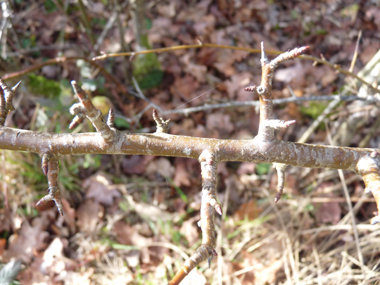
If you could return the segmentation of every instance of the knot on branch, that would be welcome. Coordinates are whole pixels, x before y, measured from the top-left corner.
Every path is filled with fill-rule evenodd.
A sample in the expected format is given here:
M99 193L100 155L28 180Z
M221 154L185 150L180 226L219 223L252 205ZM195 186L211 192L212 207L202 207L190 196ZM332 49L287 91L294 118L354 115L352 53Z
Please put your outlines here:
M168 125L170 121L170 119L166 120L158 116L157 112L154 108L153 111L153 117L156 123L157 127L156 133L168 133L168 129L169 129Z
M266 93L267 89L266 88L262 86L258 86L256 89L256 92L260 95L262 95Z

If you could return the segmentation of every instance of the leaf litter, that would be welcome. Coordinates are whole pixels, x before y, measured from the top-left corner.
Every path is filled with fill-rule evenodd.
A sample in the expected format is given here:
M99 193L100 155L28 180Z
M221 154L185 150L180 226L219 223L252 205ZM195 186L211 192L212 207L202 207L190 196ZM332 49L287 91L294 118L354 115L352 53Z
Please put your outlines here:
M6 163L9 197L12 207L5 214L5 208L0 208L0 263L21 258L25 267L18 277L22 284L165 284L182 262L183 255L189 255L199 242L200 231L196 224L200 203L200 187L199 166L196 160L146 157L136 156L116 158L105 156L99 166L79 167L76 174L83 182L81 191L73 193L65 188L63 203L65 215L62 219L51 208L37 214L32 211L36 189L47 188L31 178L37 175L21 176L15 164ZM184 280L183 284L305 284L349 284L378 282L379 236L379 227L366 227L374 209L370 198L356 209L357 230L366 267L358 267L356 247L353 242L353 226L345 219L347 208L340 189L331 187L340 184L336 177L329 177L324 170L306 171L290 168L287 173L284 196L277 206L272 203L277 177L270 171L264 175L257 173L256 164L226 163L220 175L218 195L227 201L228 210L223 222L218 219L221 254L212 262L210 271L204 263ZM359 71L380 48L379 38L374 36L380 28L378 18L379 9L374 2L361 4L359 14L353 5L345 10L337 1L323 2L282 3L263 1L177 1L147 4L147 21L151 23L149 38L153 47L196 43L197 41L257 48L263 39L268 49L286 50L295 46L310 45L313 56L322 54L326 59L347 69L350 65L358 29L364 30L363 42L355 68ZM252 94L241 90L247 85L259 84L260 66L259 55L238 51L207 48L194 50L180 50L159 55L165 76L161 86L143 93L162 108L189 107L218 102L255 100ZM35 9L26 1L15 6L14 26L18 39L9 36L10 42L23 44L22 49L12 46L7 50L18 54L24 49L23 62L11 56L13 63L26 68L30 62L38 63L43 58L55 58L60 51L53 47L61 42L76 46L63 47L63 55L80 56L91 51L87 33L75 26L81 21L79 14L63 15L60 8L49 14L45 8ZM187 117L172 115L171 133L222 138L252 138L257 131L258 113L252 108L215 109L191 114ZM322 95L331 94L345 84L343 77L327 66L312 67L310 62L297 60L280 67L275 74L274 86L276 97L289 97L288 84L297 96ZM123 98L117 102L109 93L117 89L107 80L105 86L98 86L93 95L107 96L115 108L132 116L145 108L146 102ZM281 118L297 119L297 126L281 136L295 141L311 122L302 115L297 104L276 107L275 113ZM94 34L100 35L113 11L112 5L106 1L85 6ZM47 69L41 73L58 82L80 78L74 62L59 67L59 72ZM112 25L99 49L106 51L121 51L121 40L118 25ZM126 15L120 15L126 43L134 46L135 40L132 24ZM35 104L24 98L21 107L26 118L13 120L16 126L30 122ZM362 183L356 180L347 184L354 204L359 204L363 190ZM127 81L120 71L121 59L103 63L122 82ZM138 127L155 129L151 113L145 113ZM359 130L359 139L369 132L376 118L372 116ZM310 142L319 144L325 140L326 133L322 127ZM50 121L41 131L54 131L58 128ZM186 205L175 187L179 188L189 201ZM64 114L58 119L61 126L68 125ZM226 186L228 178L233 182L227 198ZM378 147L378 140L374 138L367 147ZM345 116L338 113L337 125ZM71 161L73 165L80 160L74 156ZM90 76L101 77L96 70ZM41 47L37 54L31 50ZM91 130L87 124L82 131Z

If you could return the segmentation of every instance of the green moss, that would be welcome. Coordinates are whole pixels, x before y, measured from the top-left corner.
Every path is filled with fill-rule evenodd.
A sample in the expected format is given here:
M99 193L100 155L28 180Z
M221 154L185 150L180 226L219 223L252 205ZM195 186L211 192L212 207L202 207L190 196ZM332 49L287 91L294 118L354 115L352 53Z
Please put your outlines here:
M46 98L55 98L60 95L61 91L61 86L59 82L53 80L49 80L42 76L33 74L28 75L29 83L29 88L31 92L37 95L42 96Z
M138 55L133 62L133 74L139 84L140 88L145 89L152 88L161 84L163 78L163 74L160 62L159 62L156 54L152 53L150 54L146 54ZM151 46L149 45L147 37L143 37L141 40L143 47L147 49L151 49Z
M300 111L302 115L308 116L314 119L318 118L319 116L323 111L326 107L326 103L311 102L310 101L309 106L300 106Z

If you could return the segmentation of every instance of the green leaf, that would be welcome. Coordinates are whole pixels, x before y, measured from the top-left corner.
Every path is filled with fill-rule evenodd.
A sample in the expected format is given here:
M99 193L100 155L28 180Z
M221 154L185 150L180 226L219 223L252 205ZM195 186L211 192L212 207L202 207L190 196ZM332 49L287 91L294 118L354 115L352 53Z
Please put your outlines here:
M122 128L126 129L130 129L130 124L125 120L121 118L116 117L114 121L115 126L119 129Z
M147 74L140 80L138 82L141 89L146 89L153 88L160 85L163 79L164 73L164 72L160 70L154 69Z
M57 10L57 8L55 4L52 0L45 0L44 2L44 6L47 12L47 13L51 13Z
M259 175L263 175L268 173L271 166L271 164L269 163L259 163L257 164L256 165L256 173Z

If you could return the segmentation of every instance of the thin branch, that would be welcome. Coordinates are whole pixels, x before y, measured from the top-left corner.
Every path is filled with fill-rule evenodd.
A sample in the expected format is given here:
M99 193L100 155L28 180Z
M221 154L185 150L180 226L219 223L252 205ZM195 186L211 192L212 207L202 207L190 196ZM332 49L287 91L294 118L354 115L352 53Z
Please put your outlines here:
M203 261L217 255L215 250L216 242L216 235L214 221L214 214L215 210L218 214L222 215L222 210L220 205L216 199L217 169L218 158L215 154L206 149L200 156L199 159L201 165L202 181L202 193L201 216L200 225L202 232L202 244L190 258L186 260L184 264L175 276L174 276L169 285L177 285L189 274L192 269Z
M74 104L70 109L73 113L73 115L77 115L82 112L91 122L96 129L107 143L111 143L115 137L115 132L109 126L106 122L102 114L102 112L93 105L86 92L82 88L77 85L75 81L72 81L71 83L76 95L77 95L81 103Z
M78 0L78 6L81 14L81 18L85 28L87 34L90 40L92 45L96 44L95 43L95 38L93 34L91 26L88 20L88 17L86 11L87 8L84 5L82 1L83 0Z
M353 72L354 67L357 59L359 47L360 42L362 34L362 32L360 29L356 43L355 50L352 61L351 60L351 65L348 71L351 72Z
M299 58L311 60L315 63L323 64L328 66L347 76L353 77L365 85L368 86L371 91L375 93L373 94L379 93L379 90L366 81L360 77L349 71L343 69L337 64L333 64L324 59L320 59L316 57L308 55L303 55L299 57Z
M293 102L298 103L302 102L319 101L331 101L335 100L344 101L356 101L354 100L368 101L372 103L380 102L378 98L374 96L366 97L361 97L353 95L323 95L319 96L313 96L295 97L276 99L273 100L273 105L279 105ZM178 114L183 114L187 116L191 113L209 110L220 108L248 107L258 107L261 103L258 101L230 101L225 103L213 104L206 104L201 106L193 107L182 109L175 109L159 112L161 115Z
M102 60L108 58L114 57L129 56L134 56L142 54L156 53L173 51L178 50L196 48L209 48L230 49L235 50L246 51L250 53L259 53L261 49L256 49L240 47L224 45L212 44L207 43L203 43L201 44L183 45L177 46L173 46L169 47L146 50L145 50L134 52L112 53L106 54L108 53L103 53L102 55L94 57L92 60L96 61L97 60ZM281 54L281 52L277 51L267 51L267 53L272 54Z
M58 159L52 155L47 153L42 155L43 159L43 167L46 167L46 163L47 161L47 174L49 189L48 187L49 194L48 194L42 198L37 202L36 207L38 208L42 206L51 201L54 201L59 213L63 216L63 208L60 194L60 190L58 186L58 181L59 163Z

